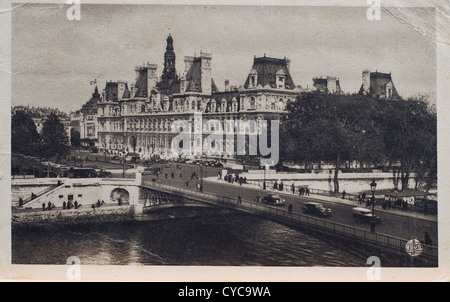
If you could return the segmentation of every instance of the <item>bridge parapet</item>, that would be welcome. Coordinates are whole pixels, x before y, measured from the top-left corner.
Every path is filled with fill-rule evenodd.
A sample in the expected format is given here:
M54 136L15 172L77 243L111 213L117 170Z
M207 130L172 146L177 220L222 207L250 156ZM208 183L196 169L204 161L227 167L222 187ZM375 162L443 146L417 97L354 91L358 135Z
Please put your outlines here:
M266 218L295 227L299 227L304 229L308 229L326 236L333 236L341 238L348 239L370 246L397 254L406 255L405 246L408 240L386 234L378 233L373 233L367 230L352 226L306 215L302 213L290 212L285 209L245 200L237 201L239 199L207 193L198 192L151 182L144 182L143 185L154 189L173 194L178 194L203 202L216 205L220 205L238 210L265 216ZM425 245L420 259L437 264L438 254L438 247Z

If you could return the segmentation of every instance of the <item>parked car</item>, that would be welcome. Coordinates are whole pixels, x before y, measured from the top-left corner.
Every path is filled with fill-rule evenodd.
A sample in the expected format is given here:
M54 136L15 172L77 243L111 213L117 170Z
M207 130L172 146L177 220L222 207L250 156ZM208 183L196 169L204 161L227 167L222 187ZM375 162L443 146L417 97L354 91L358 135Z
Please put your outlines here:
M354 209L353 207L352 213L354 218L362 221L372 223L370 222L380 223L381 221L381 219L380 218L376 216L372 216L372 210L366 208L356 207Z
M322 204L315 202L307 202L302 208L303 212L306 214L317 216L326 217L330 216L332 212L330 208L327 208L322 205Z
M263 196L262 202L268 204L280 206L284 206L285 204L285 200L280 197L280 195L276 194L270 194L264 197Z
M97 177L102 178L110 178L112 177L112 173L108 171L102 171L104 170L100 171L97 175Z

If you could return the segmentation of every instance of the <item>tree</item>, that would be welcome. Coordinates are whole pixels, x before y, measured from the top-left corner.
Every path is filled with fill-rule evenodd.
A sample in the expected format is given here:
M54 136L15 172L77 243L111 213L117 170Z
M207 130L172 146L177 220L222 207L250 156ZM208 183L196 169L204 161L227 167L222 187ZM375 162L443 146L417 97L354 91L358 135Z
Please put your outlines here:
M22 111L18 111L12 116L11 123L11 147L12 153L17 153L27 155L36 155L39 150L40 138L38 133L34 122L30 116L26 112Z
M402 185L401 190L408 189L410 177L412 172L416 172L418 176L416 183L416 188L419 181L428 178L427 183L430 187L436 178L437 170L437 120L435 112L429 109L429 104L422 96L405 100L392 100L386 104L384 116L385 121L384 136L384 140L387 156L391 161L400 163L399 172Z
M70 136L70 143L72 147L79 147L81 142L80 136L80 132L78 131L73 128L71 128L70 131L71 135Z
M289 112L283 119L280 134L281 150L282 158L297 161L333 161L335 166L333 180L335 193L339 193L339 182L338 177L340 164L345 160L351 160L357 158L374 161L382 157L380 148L368 148L374 146L380 145L381 137L380 133L377 129L377 123L374 117L374 101L368 97L356 95L332 94L315 92L306 94L288 108Z
M58 157L65 155L69 151L68 138L66 131L64 126L55 113L51 113L46 120L43 125L42 135L41 140L41 152L44 157L48 159L55 156Z

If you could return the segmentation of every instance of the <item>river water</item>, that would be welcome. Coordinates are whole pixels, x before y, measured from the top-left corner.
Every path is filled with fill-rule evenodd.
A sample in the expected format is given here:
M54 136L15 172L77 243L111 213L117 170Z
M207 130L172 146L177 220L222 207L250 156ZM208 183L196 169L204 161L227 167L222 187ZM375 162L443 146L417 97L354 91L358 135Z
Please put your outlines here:
M324 266L361 267L365 266L367 257L347 250L342 246L325 242L312 236L265 219L242 213L233 213L225 215L220 215L147 221L136 221L74 225L54 225L43 227L13 228L12 237L12 264L66 264L66 259L71 256L77 256L83 264L108 265L129 265L133 264L156 265L264 266Z

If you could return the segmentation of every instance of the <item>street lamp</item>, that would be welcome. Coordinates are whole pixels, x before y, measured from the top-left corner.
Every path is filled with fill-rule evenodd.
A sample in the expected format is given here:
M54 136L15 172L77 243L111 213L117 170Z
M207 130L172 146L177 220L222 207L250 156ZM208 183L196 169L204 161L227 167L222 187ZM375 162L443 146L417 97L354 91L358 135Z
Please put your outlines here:
M264 178L263 185L263 189L266 190L266 166L264 166Z
M203 166L200 166L200 174L201 172L200 181L200 186L199 191L202 192L203 192Z
M371 228L371 232L375 233L375 216L374 212L375 198L375 192L377 184L375 181L373 178L372 183L370 183L370 187L372 194L371 200L372 208L372 213Z

